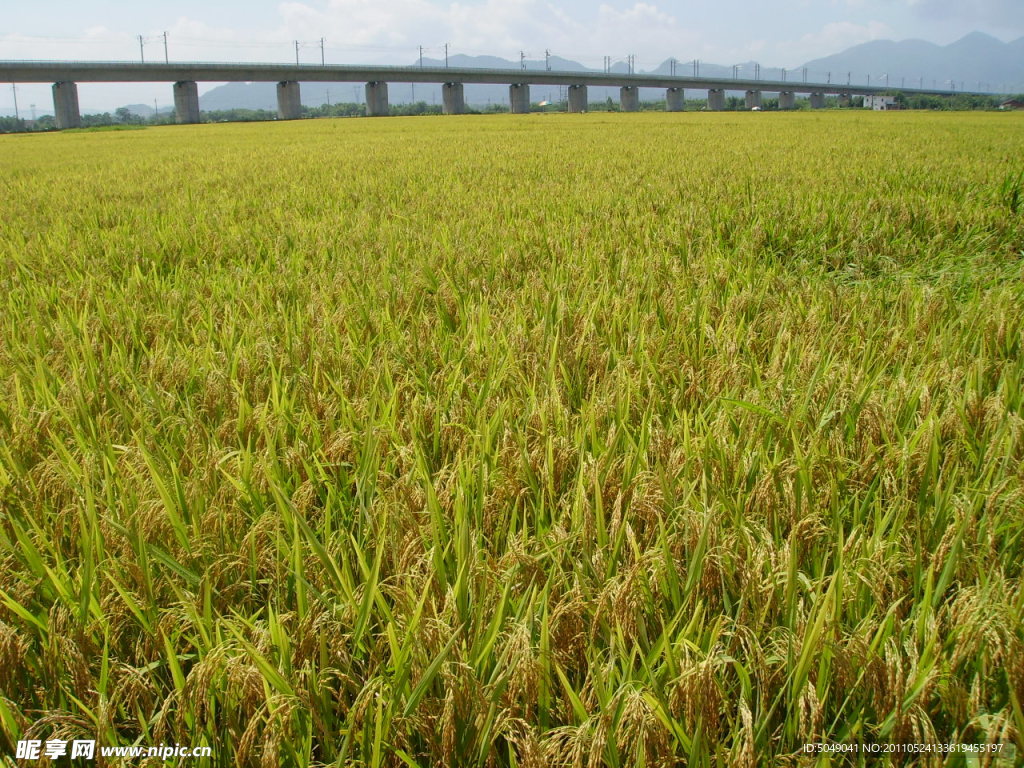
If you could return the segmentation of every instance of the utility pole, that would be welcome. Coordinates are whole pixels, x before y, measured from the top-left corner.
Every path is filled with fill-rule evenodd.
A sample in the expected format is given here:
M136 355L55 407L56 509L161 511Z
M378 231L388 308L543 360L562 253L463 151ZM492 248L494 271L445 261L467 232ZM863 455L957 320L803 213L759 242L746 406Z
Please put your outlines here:
M550 52L547 48L545 51L545 67L548 72L551 68L550 65Z
M786 83L787 72L786 68L782 68L781 71L781 80Z
M448 68L449 65L448 60L448 52L449 44L445 43L444 47L445 53L445 68Z
M325 67L325 40L322 36L320 39L321 57L321 65Z
M673 78L676 74L676 61L673 57L670 61L670 73Z
M423 47L421 44L419 47L419 65L421 69L423 66Z
M698 77L699 75L699 60L694 58L693 65L694 77Z
M759 80L760 78L760 64L756 62L755 63L754 67L755 69L755 80Z
M17 88L16 84L12 83L12 92L14 100L14 104L15 116L16 120L20 120L20 118L17 100Z
M807 68L805 66L802 71L802 76L804 84L805 83L807 82L808 72Z
M520 55L521 70L525 71L526 67L525 60L525 52L521 50Z
M165 30L163 33L163 39L165 55L165 63L169 65L168 42L168 34Z
M827 84L831 84L831 72L828 72L827 75Z
M143 36L138 34L138 38L140 49L140 57L141 63L144 63L144 55Z
M295 52L296 64L298 67L299 63L299 41L295 39L294 43L295 47Z

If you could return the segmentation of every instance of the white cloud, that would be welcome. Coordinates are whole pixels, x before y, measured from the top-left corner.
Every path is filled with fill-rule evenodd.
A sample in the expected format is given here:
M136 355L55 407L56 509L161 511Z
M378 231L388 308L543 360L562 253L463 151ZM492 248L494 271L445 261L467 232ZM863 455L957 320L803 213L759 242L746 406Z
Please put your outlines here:
M302 2L286 2L278 6L285 32L302 39L326 37L334 44L347 45L400 45L409 43L409 33L418 28L425 30L437 27L444 14L439 8L423 0L393 0L387 3L381 3L370 0L333 0L324 8L316 8Z
M388 49L406 49L413 53L420 44L427 48L435 59L446 41L452 52L496 55L514 59L522 49L533 59L542 57L545 50L598 67L604 54L620 59L631 53L640 54L644 64L654 66L670 55L684 56L698 38L695 30L682 29L676 17L649 2L638 2L620 8L603 2L589 19L572 16L553 3L542 0L491 0L437 4L421 0L394 0L385 4L371 0L331 0L323 6L296 0L278 5L284 30L299 39L327 37L329 47L354 47Z

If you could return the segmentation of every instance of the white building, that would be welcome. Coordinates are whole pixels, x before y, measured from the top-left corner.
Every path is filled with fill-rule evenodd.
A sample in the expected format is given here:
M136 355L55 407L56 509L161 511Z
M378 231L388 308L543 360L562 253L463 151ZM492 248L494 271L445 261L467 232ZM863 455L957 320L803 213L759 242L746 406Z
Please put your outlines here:
M884 95L868 95L864 97L864 108L880 111L899 109L895 97Z

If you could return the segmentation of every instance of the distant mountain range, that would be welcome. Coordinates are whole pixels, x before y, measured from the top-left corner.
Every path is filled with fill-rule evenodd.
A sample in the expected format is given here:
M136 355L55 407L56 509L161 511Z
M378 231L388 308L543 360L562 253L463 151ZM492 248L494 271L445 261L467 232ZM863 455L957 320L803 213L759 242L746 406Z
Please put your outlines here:
M1018 93L1024 91L1024 37L1007 44L981 32L974 32L945 47L920 40L872 41L786 71L786 79L802 80L805 75L811 81L846 82L880 84L887 82L893 88L918 86L948 88L951 80L958 88ZM212 89L199 98L202 110L257 109L277 110L275 83L229 83ZM308 106L365 100L362 83L301 83L302 103ZM418 101L441 104L440 85L393 83L388 86L391 103ZM507 103L509 89L504 85L467 85L464 90L467 103L478 106L494 103ZM519 69L521 63L492 56L452 55L448 60L451 67ZM749 78L758 67L762 79L782 79L782 69L747 62L739 65L741 75ZM700 62L699 75L709 77L730 77L734 67ZM596 71L577 62L554 56L549 61L551 69L565 71ZM532 100L561 98L558 86L534 86L531 90ZM618 99L618 88L590 87L590 100ZM670 59L655 68L641 71L667 75L673 66ZM676 65L677 74L693 74L693 63L679 61ZM524 66L530 70L545 69L545 60L527 60ZM444 60L423 58L424 66L444 66ZM658 98L660 91L643 88L642 98ZM627 72L626 62L617 62L611 66L613 72Z
M884 83L886 73L890 86L923 87L947 88L951 80L959 89L1017 93L1024 89L1024 37L1007 44L981 32L973 32L953 43L941 46L922 40L907 40L899 42L879 40L858 45L837 54L809 62L805 65L809 70L831 72L834 82L844 82L848 72L855 82L863 83L869 74L872 84Z
M917 87L948 89L952 81L958 89L1024 94L1024 38L1005 43L984 33L973 32L946 46L915 39L899 41L875 40L785 71L786 80L843 83L885 85L894 89ZM233 82L213 88L199 97L201 110L261 109L277 110L275 83ZM302 103L308 106L319 106L327 102L364 102L363 83L301 83ZM418 101L441 104L441 88L436 84L390 83L389 99L394 104ZM466 102L476 107L508 103L508 88L504 85L465 85ZM522 63L492 56L454 55L448 58L451 67L518 69ZM758 69L763 80L784 79L781 68L746 62L737 65L741 77L749 77ZM731 78L733 66L699 62L699 76ZM558 86L532 86L531 100L558 100L564 96ZM577 62L552 55L550 68L563 71L599 71ZM588 96L593 102L619 98L618 88L590 87ZM125 105L132 113L148 118L154 110L146 104ZM693 61L676 61L676 73L682 75L694 75ZM639 71L669 75L673 62L668 59L655 68ZM653 100L664 96L658 89L642 89L641 98ZM544 70L545 60L526 60L525 67L530 70ZM627 63L619 61L611 66L613 72L628 72ZM423 58L425 66L444 66L444 60ZM13 115L13 109L0 109L0 116ZM159 107L162 115L173 108L168 104ZM698 91L689 91L689 98L703 95ZM84 112L94 111L83 105Z

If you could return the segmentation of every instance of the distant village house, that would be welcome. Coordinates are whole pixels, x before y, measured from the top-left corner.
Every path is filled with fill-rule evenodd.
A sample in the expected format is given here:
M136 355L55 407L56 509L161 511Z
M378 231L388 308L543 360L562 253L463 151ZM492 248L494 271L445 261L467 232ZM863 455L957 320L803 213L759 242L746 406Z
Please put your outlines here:
M896 110L900 108L895 97L886 95L869 95L864 97L864 108L871 109L878 111Z

